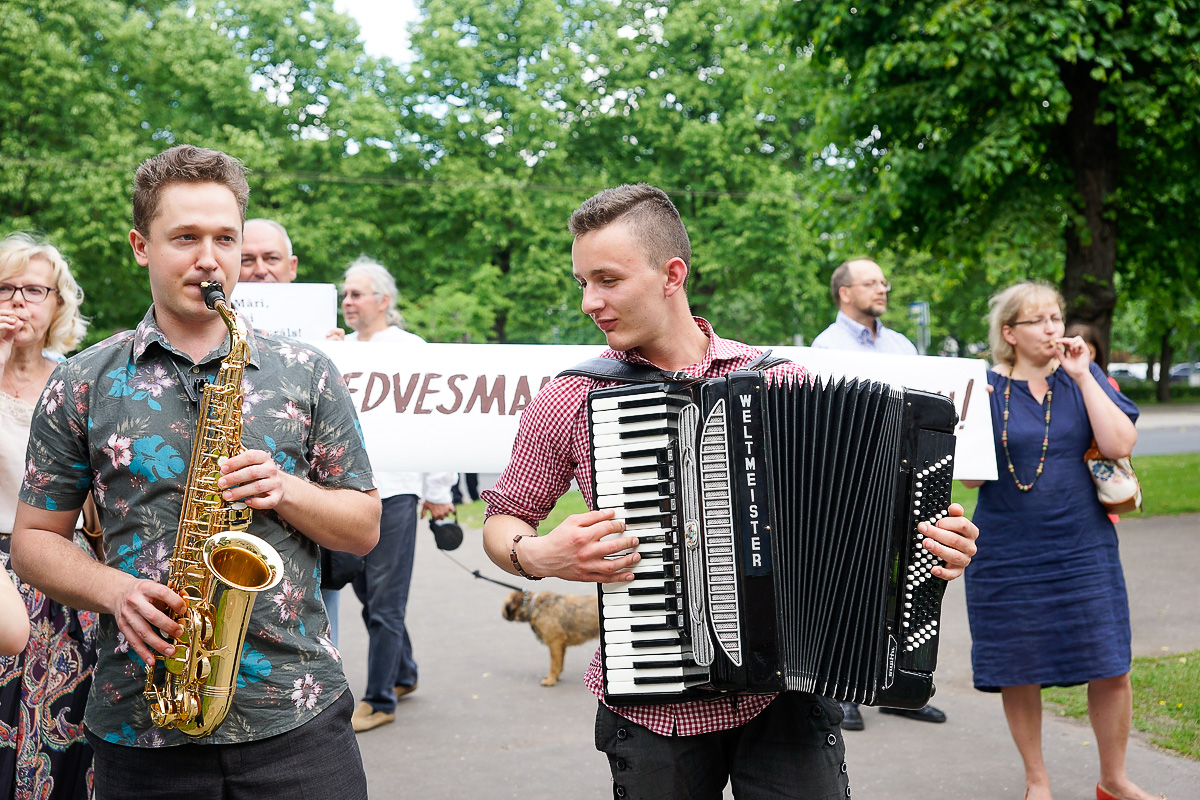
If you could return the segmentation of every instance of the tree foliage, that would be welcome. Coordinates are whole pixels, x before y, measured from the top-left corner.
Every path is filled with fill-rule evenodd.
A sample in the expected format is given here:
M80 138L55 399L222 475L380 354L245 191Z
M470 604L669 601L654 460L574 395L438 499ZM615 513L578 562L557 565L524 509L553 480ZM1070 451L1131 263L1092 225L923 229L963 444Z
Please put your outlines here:
M1196 136L1200 119L1200 7L1192 0L1145 3L1126 0L1068 0L1050 5L1022 0L967 4L956 0L913 0L883 4L793 3L785 10L782 31L807 48L827 71L828 85L821 111L824 139L834 144L820 155L835 165L836 181L851 198L839 219L843 225L905 251L926 251L949 269L989 276L988 262L1016 263L1026 268L1008 277L1061 275L1070 318L1095 324L1107 333L1116 298L1117 270L1166 286L1182 276L1164 257L1197 242L1196 218L1179 212L1196 201ZM1184 262L1194 275L1194 253Z

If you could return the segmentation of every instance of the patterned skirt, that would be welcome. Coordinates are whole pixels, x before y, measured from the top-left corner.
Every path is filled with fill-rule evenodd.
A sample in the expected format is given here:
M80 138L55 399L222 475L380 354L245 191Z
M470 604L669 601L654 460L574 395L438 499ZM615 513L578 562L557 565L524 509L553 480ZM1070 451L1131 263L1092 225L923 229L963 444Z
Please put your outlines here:
M96 661L95 642L99 614L66 608L23 582L20 587L31 621L31 636L25 651L21 655L0 658L0 798L20 800L87 800L92 797L92 750L84 736L83 715ZM0 535L0 563L6 572L0 579L12 580L9 564L10 535ZM76 533L76 543L91 552L82 534Z

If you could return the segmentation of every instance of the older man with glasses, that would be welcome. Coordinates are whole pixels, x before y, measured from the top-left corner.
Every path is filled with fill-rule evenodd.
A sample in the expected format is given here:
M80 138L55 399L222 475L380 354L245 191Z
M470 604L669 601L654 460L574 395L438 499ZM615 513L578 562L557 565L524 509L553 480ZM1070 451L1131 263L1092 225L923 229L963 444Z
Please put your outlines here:
M816 337L811 346L830 349L854 350L911 355L917 355L916 347L904 335L885 327L879 319L887 310L888 294L891 288L878 264L868 259L855 259L842 264L834 272L831 281L832 298L839 309L834 323Z

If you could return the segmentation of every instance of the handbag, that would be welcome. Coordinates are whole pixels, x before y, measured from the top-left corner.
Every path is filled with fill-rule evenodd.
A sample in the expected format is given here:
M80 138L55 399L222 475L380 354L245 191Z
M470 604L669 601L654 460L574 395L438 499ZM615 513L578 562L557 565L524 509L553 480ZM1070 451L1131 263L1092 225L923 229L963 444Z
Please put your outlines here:
M346 552L333 550L321 547L321 588L329 590L340 590L365 570L365 557Z
M1103 457L1094 440L1084 456L1084 460L1087 466L1097 493L1097 497L1108 513L1115 514L1125 513L1142 509L1142 493L1140 485L1129 458L1111 459Z

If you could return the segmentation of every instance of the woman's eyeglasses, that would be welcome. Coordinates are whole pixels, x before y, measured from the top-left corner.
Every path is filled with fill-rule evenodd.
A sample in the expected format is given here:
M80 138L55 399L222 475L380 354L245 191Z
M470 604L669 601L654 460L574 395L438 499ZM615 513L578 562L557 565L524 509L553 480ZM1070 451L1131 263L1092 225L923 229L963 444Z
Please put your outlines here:
M1065 319L1060 315L1055 315L1051 316L1047 316L1035 319L1013 321L1009 326L1014 327L1024 325L1035 325L1044 327L1048 324L1056 327L1063 325Z
M19 290L25 301L34 304L39 304L45 301L50 293L58 291L51 287L33 284L18 287L11 284L0 284L0 302L8 301L12 299Z

